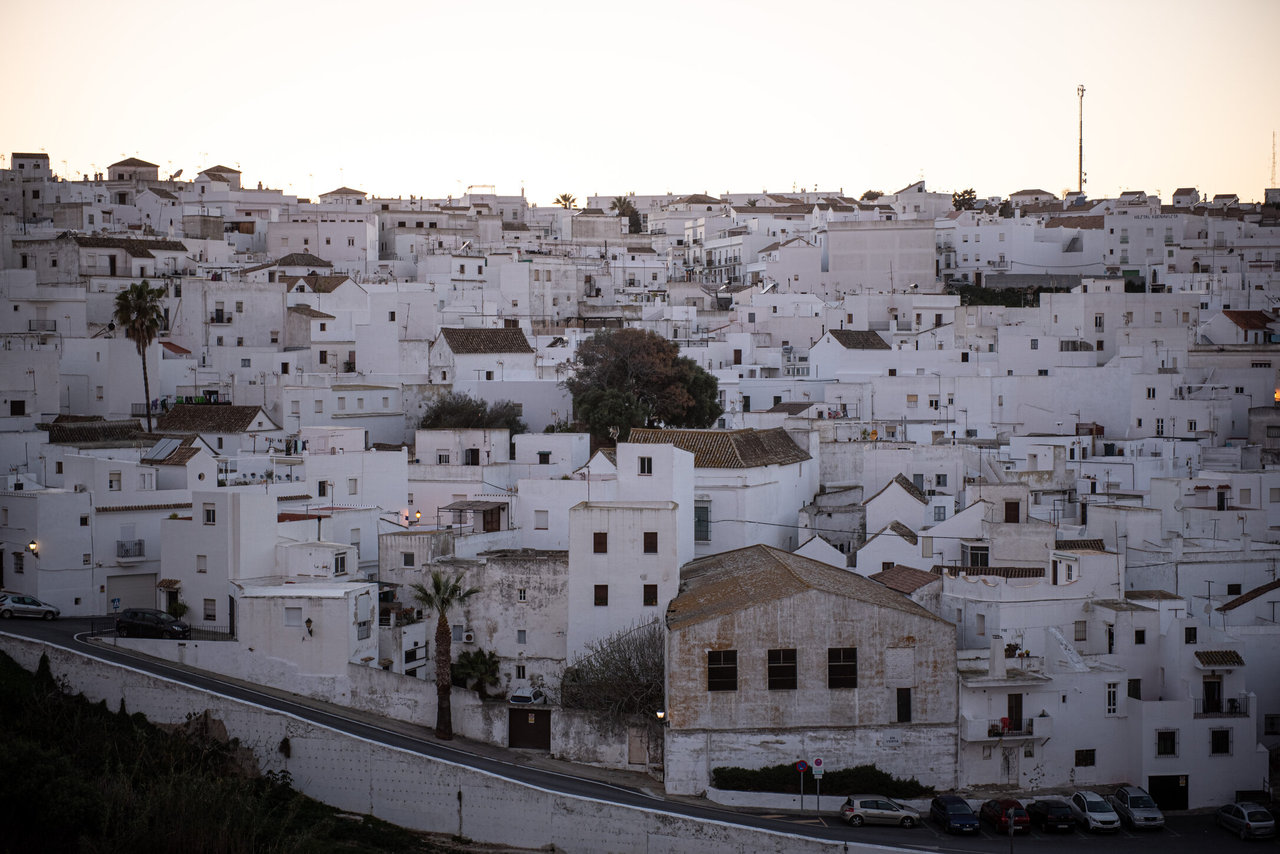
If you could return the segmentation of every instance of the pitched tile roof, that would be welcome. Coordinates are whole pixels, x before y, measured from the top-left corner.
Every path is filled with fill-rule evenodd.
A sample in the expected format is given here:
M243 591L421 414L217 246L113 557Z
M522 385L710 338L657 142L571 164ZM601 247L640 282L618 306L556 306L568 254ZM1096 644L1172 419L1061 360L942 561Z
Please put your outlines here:
M916 487L914 483L903 474L899 473L888 483L865 501L868 503L877 497L892 485L896 483L898 485L912 497L923 504L928 502L927 497L923 491Z
M133 167L139 167L158 168L158 165L135 157L131 157L124 160L111 164L108 169L118 166Z
M873 580L901 593L909 594L922 587L940 580L940 575L906 566L896 564L890 568L869 576Z
M156 187L149 187L145 189L160 198L175 201L179 200L177 196L168 190Z
M335 316L312 308L308 305L300 304L289 307L288 311L296 314L302 316L315 319L335 319Z
M232 174L240 174L240 171L224 165L220 165L208 168L203 172L212 172Z
M867 350L891 350L890 345L874 331L834 329L828 331L834 340L846 349Z
M190 355L192 351L171 341L160 341L161 346L168 351L178 355Z
M285 284L287 289L291 289L300 282L305 284L308 290L321 293L331 293L351 278L343 273L336 275L316 275L294 276L281 275L280 281Z
M87 421L54 422L48 425L48 441L53 444L79 444L101 442L132 441L141 431L138 419L106 420L101 418Z
M1055 548L1059 550L1070 551L1080 550L1093 551L1106 551L1104 541L1100 538L1088 538L1084 539L1064 539L1056 540L1055 544Z
M1245 662L1239 652L1234 650L1197 650L1194 655L1200 664L1207 667L1238 667L1245 666Z
M457 328L447 327L440 330L453 354L520 353L534 353L523 331L518 328Z
M1231 611L1270 592L1280 589L1280 577L1270 582L1254 588L1230 600L1216 609L1221 612Z
M792 415L798 415L815 405L813 402L779 402L765 412L776 413L784 413Z
M940 575L945 573L953 578L963 575L1001 577L1006 579L1025 578L1045 578L1045 569L1041 567L1002 567L976 566L947 566L935 565L931 571Z
M192 502L149 504L104 506L100 505L95 507L95 513L130 512L176 510L191 509Z
M185 244L177 240L142 240L131 238L103 237L66 232L58 238L69 237L81 248L113 248L124 249L130 256L144 258L154 258L152 250L186 252Z
M733 430L668 429L634 428L629 433L628 442L642 444L670 444L694 454L694 467L699 468L748 468L770 465L787 465L810 460L810 455L798 446L783 428L763 430L748 428Z
M344 186L332 191L322 194L326 196L331 195L335 195L358 196L363 197L367 195L365 192Z
M303 252L287 254L275 262L275 266L292 267L325 267L332 268L333 264L309 253Z
M1105 215L1081 215L1079 216L1060 216L1051 218L1045 223L1045 228L1070 228L1092 230L1102 229L1105 224Z
M920 618L944 622L906 597L856 573L765 545L754 545L700 559L685 565L681 571L681 592L668 606L666 617L668 627L673 629L691 625L811 591L817 591L911 614Z
M1222 314L1240 328L1246 330L1267 330L1276 319L1265 311L1251 310L1223 310Z
M247 431L252 427L255 417L261 414L273 430L276 426L265 414L260 406L251 405L203 404L177 404L169 412L162 415L156 423L156 429L163 432L182 433L239 433Z

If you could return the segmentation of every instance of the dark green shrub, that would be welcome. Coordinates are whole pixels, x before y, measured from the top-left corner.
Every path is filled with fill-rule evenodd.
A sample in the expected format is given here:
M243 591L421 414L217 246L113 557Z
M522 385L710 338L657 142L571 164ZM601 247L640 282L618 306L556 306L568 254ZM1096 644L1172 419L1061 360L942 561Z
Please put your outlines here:
M927 797L934 794L934 790L913 778L905 779L897 778L873 765L867 764L844 769L828 769L823 776L821 786L823 794L839 796L872 793L901 798ZM719 767L712 770L712 787L725 790L795 794L800 793L800 775L790 763L755 770L733 767ZM816 782L810 769L804 776L804 788L806 793L816 792Z

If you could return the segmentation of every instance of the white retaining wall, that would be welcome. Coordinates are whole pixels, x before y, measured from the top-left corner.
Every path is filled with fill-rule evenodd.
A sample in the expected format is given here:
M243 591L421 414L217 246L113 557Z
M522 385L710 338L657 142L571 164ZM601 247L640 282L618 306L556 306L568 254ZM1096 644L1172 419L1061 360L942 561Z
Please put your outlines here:
M116 710L123 698L129 713L141 713L155 723L174 724L206 711L256 755L262 770L288 771L299 791L345 811L372 815L413 830L458 835L492 844L537 848L551 845L563 852L627 852L642 854L705 854L712 852L781 852L892 851L881 846L828 842L785 834L756 831L720 823L555 793L443 760L434 759L351 736L279 712L158 678L143 672L23 638L0 634L0 648L29 670L35 671L42 653L48 653L53 677L69 689ZM290 742L290 757L284 757L278 748L286 736Z

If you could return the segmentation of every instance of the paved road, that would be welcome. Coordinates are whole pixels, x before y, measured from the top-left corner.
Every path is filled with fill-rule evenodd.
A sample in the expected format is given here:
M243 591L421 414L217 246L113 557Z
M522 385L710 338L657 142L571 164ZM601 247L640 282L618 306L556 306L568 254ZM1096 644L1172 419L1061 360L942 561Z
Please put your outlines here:
M1116 852L1160 850L1167 853L1246 850L1274 850L1275 840L1244 844L1215 826L1209 815L1182 815L1170 817L1165 831L1141 834L1125 831L1109 836L1087 836L1078 832L1045 835L1036 830L1011 842L985 828L977 839L948 836L928 823L916 828L849 828L832 816L742 811L719 807L697 799L667 797L643 775L588 768L548 759L543 755L465 741L441 742L423 728L179 666L86 639L89 619L70 618L56 621L12 620L0 626L0 630L61 646L213 692L280 710L323 726L419 754L450 761L549 790L670 813L815 838L893 846L904 849L965 854L980 852L1034 851L1053 854L1094 849Z

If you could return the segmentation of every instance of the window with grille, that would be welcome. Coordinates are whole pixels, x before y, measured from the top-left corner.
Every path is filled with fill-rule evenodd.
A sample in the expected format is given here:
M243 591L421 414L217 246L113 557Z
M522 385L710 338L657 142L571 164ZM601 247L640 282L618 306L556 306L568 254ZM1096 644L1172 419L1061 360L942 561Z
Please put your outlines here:
M1074 767L1094 767L1096 764L1096 749L1080 749L1075 750Z
M1156 735L1156 756L1175 757L1178 755L1178 730L1157 730Z

